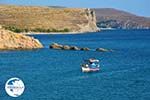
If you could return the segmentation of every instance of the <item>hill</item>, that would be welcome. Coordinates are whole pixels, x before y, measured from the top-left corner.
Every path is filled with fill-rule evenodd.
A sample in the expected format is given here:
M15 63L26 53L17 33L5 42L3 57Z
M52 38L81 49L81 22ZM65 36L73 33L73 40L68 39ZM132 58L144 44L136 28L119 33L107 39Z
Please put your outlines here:
M0 5L0 24L6 29L17 32L26 32L30 31L37 32L93 32L98 30L97 26L96 25L96 17L94 11L93 11L89 9L84 9L66 8L62 8L56 7L58 8L52 7L48 7L30 6L16 6L4 5Z
M110 8L95 8L97 9L93 9L96 13L97 21L97 25L102 28L112 28L127 29L150 29L150 18L143 17L139 16L123 11Z

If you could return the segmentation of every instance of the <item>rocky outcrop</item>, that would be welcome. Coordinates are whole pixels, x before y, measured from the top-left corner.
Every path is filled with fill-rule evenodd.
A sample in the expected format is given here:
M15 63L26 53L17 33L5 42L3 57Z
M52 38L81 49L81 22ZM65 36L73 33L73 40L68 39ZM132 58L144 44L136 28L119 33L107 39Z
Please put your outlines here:
M80 50L85 51L89 51L91 49L87 47L83 47L85 48L81 48Z
M63 45L56 43L52 43L54 44L51 44L49 48L53 49L62 50L75 50L86 51L90 51L91 49L87 47L79 47L75 46ZM102 52L113 52L113 50L111 49L102 48L99 48L95 49L95 51Z
M27 36L20 34L14 33L7 30L1 29L0 30L0 50L8 50L23 49L30 49L41 48L43 47L41 43L36 39L35 39L32 37Z
M97 27L96 22L96 18L95 11L90 9L85 9L86 15L87 23L85 23L78 25L80 28L79 32L88 32L99 31L101 30Z
M74 32L72 33L81 32L92 32L99 31L99 30L96 24L96 18L95 13L94 11L90 9L78 8L55 8L45 7L27 6L12 6L0 5L0 24L1 24L6 28L13 31L20 32L43 32Z
M90 49L86 47L82 47L82 48L75 46L63 45L56 43L54 43L50 45L51 50L52 49L65 50L76 50L89 51Z
M55 49L63 49L63 45L57 44L58 43L54 43L50 45L50 48ZM67 50L71 48L70 47L65 45L65 47Z
M106 52L113 51L108 49L102 48L97 48L96 51L102 52Z

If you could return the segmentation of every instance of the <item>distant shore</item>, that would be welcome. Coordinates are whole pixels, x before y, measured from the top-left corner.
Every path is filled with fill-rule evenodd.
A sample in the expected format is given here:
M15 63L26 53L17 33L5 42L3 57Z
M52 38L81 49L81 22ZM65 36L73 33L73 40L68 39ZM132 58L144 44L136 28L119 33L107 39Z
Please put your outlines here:
M78 34L91 33L89 32L51 32L47 33L41 32L26 32L28 33L24 32L23 33L19 33L19 34L30 35L39 35L46 34L44 35L49 34Z

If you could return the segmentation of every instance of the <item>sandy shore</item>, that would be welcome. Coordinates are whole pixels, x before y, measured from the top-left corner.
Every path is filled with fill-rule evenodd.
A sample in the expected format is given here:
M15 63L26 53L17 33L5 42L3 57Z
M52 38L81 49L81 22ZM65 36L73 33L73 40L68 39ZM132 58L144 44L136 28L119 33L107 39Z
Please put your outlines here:
M30 35L34 35L47 34L83 34L88 32L55 32L45 33L41 32L43 33L37 32L30 32L26 33L21 33L19 34Z

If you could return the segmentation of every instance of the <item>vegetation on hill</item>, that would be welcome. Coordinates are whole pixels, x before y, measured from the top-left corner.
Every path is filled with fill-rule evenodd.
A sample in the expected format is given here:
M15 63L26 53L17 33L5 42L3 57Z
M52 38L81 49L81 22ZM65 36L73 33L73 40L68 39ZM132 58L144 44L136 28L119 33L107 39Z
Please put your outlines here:
M45 33L52 32L69 32L69 29L67 28L61 30L53 29L47 29L37 28L33 29L23 28L25 29L21 28L23 29L19 28L18 28L14 26L2 26L4 29L12 31L17 33L28 32L47 32Z

